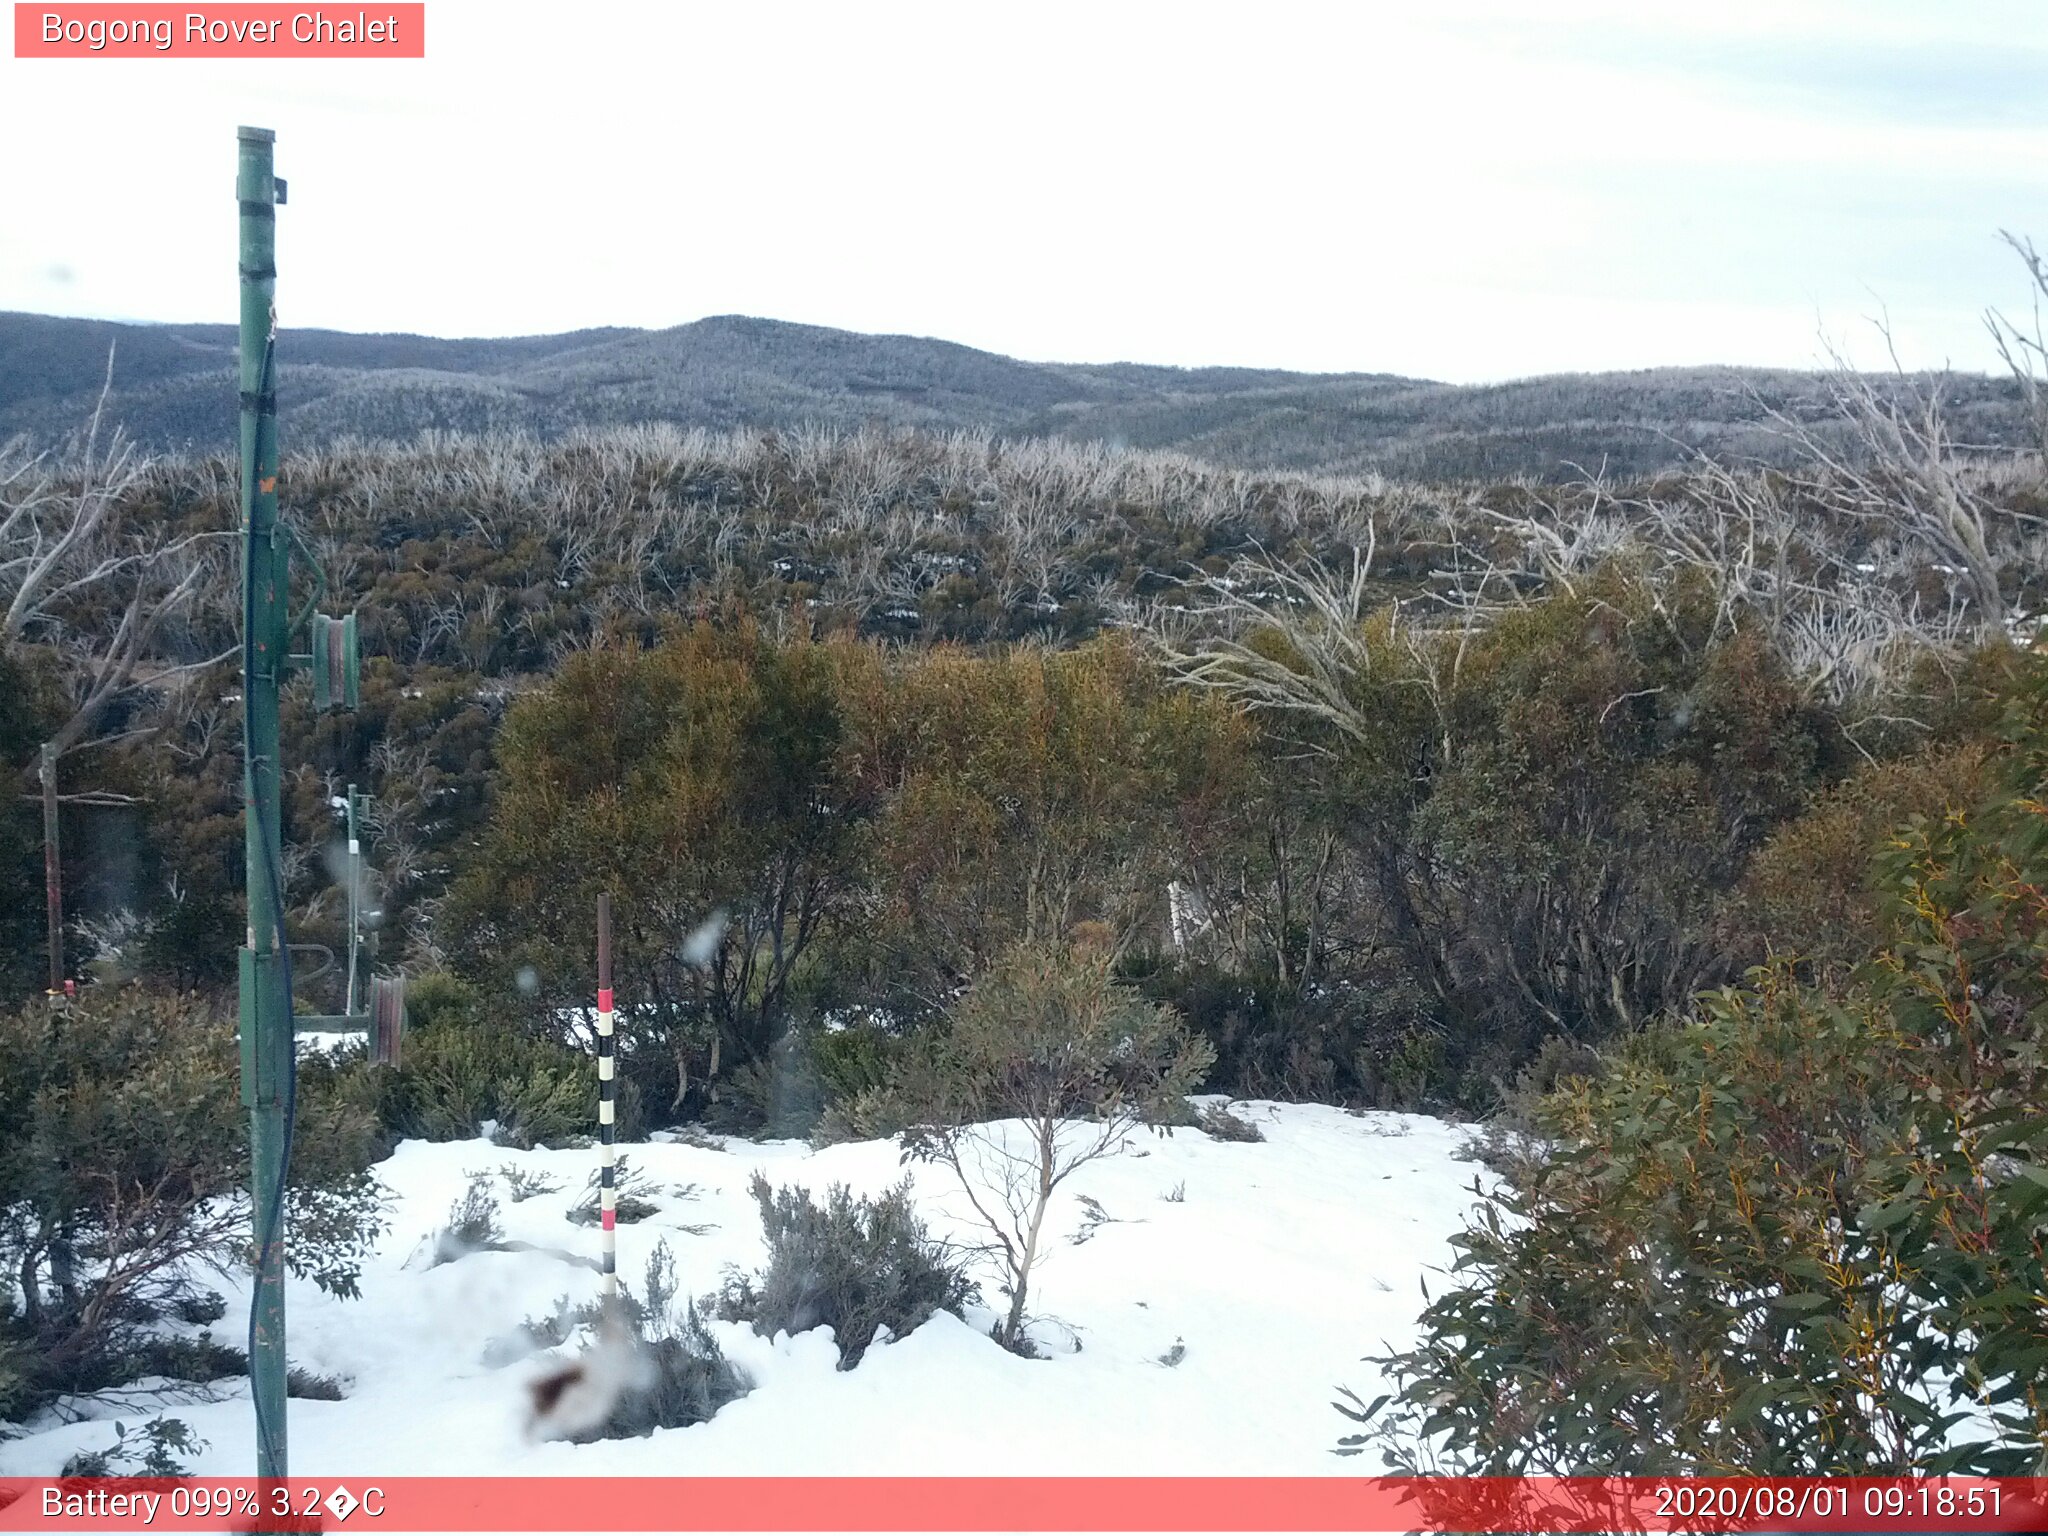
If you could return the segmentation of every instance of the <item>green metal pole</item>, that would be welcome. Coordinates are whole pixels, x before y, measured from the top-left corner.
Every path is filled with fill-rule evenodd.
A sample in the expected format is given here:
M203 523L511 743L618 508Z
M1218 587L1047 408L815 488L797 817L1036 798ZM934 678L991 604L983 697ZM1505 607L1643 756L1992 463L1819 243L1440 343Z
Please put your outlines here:
M238 131L241 500L243 541L245 788L247 943L240 956L240 1022L243 1101L251 1112L252 1192L257 1263L250 1364L258 1434L257 1476L269 1479L287 1476L284 1239L281 1193L288 1128L286 1119L293 1046L281 953L285 941L276 921L281 895L272 885L280 866L279 688L287 661L288 549L277 525L278 448L274 389L274 210L279 190L273 172L273 131L243 126Z

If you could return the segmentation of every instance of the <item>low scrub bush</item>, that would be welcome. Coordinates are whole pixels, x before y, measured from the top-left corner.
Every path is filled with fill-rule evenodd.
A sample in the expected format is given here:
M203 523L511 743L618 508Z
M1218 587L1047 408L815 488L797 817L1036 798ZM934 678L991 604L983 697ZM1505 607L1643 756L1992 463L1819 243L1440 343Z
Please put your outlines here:
M1045 1255L1045 1217L1053 1193L1080 1168L1120 1152L1140 1124L1162 1130L1188 1114L1186 1095L1215 1062L1208 1042L1191 1037L1179 1015L1114 979L1108 955L1098 948L1018 946L980 977L954 1007L949 1028L914 1055L898 1086L865 1096L904 1124L904 1157L946 1169L967 1195L1001 1258L1008 1308L992 1334L1006 1348L1021 1352L1029 1345L1024 1328L1030 1277Z
M464 1194L451 1203L448 1218L435 1237L434 1260L435 1265L451 1262L473 1253L502 1246L504 1235L499 1221L500 1207L490 1189L489 1174L473 1174Z
M621 1223L636 1223L656 1213L660 1208L650 1197L659 1192L653 1181L631 1165L628 1158L620 1156L614 1164L614 1205L616 1220ZM597 1225L601 1219L601 1172L593 1172L587 1180L582 1198L568 1213L568 1219L579 1225Z
M348 1097L373 1111L389 1137L455 1141L479 1136L492 1123L497 1144L517 1149L563 1144L594 1129L598 1090L595 1060L563 1044L525 1032L520 1026L491 1018L476 989L449 976L428 976L409 988L410 1024L400 1067L383 1069L359 1059L336 1069ZM630 1138L639 1134L638 1097L622 1082L619 1098L619 1135Z
M572 1308L564 1298L549 1319L528 1323L527 1330L539 1343L560 1343L579 1325L592 1331L595 1340L579 1357L533 1384L536 1426L544 1437L580 1442L645 1436L660 1428L680 1428L709 1420L723 1405L747 1394L751 1384L726 1358L694 1304L676 1305L679 1292L673 1254L663 1240L650 1256L642 1292L637 1298L623 1286L615 1309L596 1301Z
M966 1276L964 1258L930 1236L912 1204L908 1179L874 1198L854 1197L844 1185L832 1185L822 1206L800 1187L774 1188L757 1172L749 1188L760 1210L769 1262L754 1278L733 1273L706 1306L722 1319L750 1323L763 1337L830 1325L839 1348L841 1369L852 1368L884 1327L894 1338L907 1334L941 1310L960 1315L979 1290Z
M188 1324L203 1325L218 1321L225 1316L227 1306L225 1298L218 1292L208 1290L183 1298L174 1307L175 1315Z
M314 1372L300 1366L290 1366L287 1372L286 1384L287 1396L294 1399L325 1401L342 1401L347 1395L345 1382L338 1377Z
M536 1197L560 1192L563 1186L546 1173L526 1170L508 1162L500 1167L499 1176L506 1184L510 1198L515 1204Z
M634 1319L650 1368L643 1383L623 1394L606 1426L605 1438L645 1435L657 1428L681 1427L709 1420L720 1407L746 1394L750 1387L712 1338L694 1302L677 1306L678 1290L672 1253L663 1241L650 1259L643 1294Z
M195 1337L152 1337L137 1339L116 1366L112 1365L108 1373L126 1381L153 1375L198 1384L247 1375L250 1366L244 1349L216 1340L209 1332Z
M1266 1139L1259 1127L1248 1119L1235 1113L1224 1103L1209 1103L1196 1111L1196 1126L1214 1140L1249 1143L1262 1142Z

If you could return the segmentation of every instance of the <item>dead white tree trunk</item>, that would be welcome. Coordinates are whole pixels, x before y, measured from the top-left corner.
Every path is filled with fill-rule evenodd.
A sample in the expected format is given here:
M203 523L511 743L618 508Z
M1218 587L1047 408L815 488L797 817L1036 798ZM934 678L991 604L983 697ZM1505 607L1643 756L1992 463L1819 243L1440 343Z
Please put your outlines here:
M46 645L58 654L71 709L48 739L58 758L90 742L109 708L137 682L139 671L150 662L164 625L200 593L213 563L207 557L233 535L228 530L171 536L122 528L116 509L145 480L147 464L117 428L100 440L114 361L110 349L107 379L83 434L66 453L37 452L24 438L0 446L0 646ZM213 664L213 659L152 667L148 681L160 684ZM96 633L73 617L83 603L97 604L112 616Z

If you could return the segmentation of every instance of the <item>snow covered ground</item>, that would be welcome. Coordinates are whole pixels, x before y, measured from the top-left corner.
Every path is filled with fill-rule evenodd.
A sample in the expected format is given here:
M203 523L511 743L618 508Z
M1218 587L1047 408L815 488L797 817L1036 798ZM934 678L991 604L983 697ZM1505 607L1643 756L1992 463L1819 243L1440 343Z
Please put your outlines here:
M1037 1362L1009 1355L984 1335L994 1314L938 1318L841 1373L827 1332L762 1340L743 1325L711 1325L755 1390L702 1426L586 1446L526 1440L524 1389L551 1356L504 1357L524 1321L596 1294L597 1230L567 1220L596 1161L595 1150L513 1152L483 1142L404 1143L379 1171L394 1193L393 1224L361 1278L362 1298L344 1303L294 1281L287 1300L292 1363L350 1383L346 1400L290 1402L291 1470L307 1476L438 1474L1357 1474L1361 1465L1330 1454L1348 1424L1328 1406L1339 1383L1371 1400L1381 1385L1359 1356L1413 1339L1422 1276L1445 1265L1479 1165L1453 1158L1467 1133L1430 1118L1256 1102L1234 1107L1264 1130L1263 1143L1217 1142L1194 1130L1134 1137L1130 1150L1077 1172L1053 1206L1049 1255L1032 1280L1034 1336L1056 1352ZM903 1175L893 1143L728 1142L722 1151L662 1139L624 1151L661 1188L656 1216L619 1228L620 1275L637 1293L649 1251L666 1237L686 1296L711 1291L728 1263L752 1271L765 1257L748 1178L876 1192ZM215 1401L93 1406L87 1423L40 1422L0 1446L0 1475L51 1475L72 1452L111 1444L113 1424L170 1412L209 1443L194 1471L238 1475L254 1467L253 1418L244 1382ZM506 1237L534 1250L479 1253L428 1268L431 1239L474 1172L491 1172ZM917 1203L937 1235L973 1238L965 1200L944 1169L915 1168ZM247 1288L219 1282L231 1306L212 1333L239 1347L245 1334ZM500 1168L548 1174L561 1191L513 1203ZM1086 1222L1085 1195L1112 1218L1075 1243Z

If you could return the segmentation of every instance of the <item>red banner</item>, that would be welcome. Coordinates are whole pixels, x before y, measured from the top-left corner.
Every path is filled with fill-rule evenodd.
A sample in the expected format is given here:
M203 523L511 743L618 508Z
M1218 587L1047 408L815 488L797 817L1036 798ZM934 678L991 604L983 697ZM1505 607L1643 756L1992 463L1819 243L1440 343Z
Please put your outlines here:
M710 1531L753 1532L1280 1532L1456 1531L1461 1532L1983 1532L2048 1530L2048 1480L1943 1478L1310 1478L381 1478L368 1476L264 1482L256 1479L0 1479L0 1531L342 1530L431 1532Z
M361 8L235 3L183 6L159 4L36 4L14 4L14 51L16 58L425 58L425 3L380 3Z

